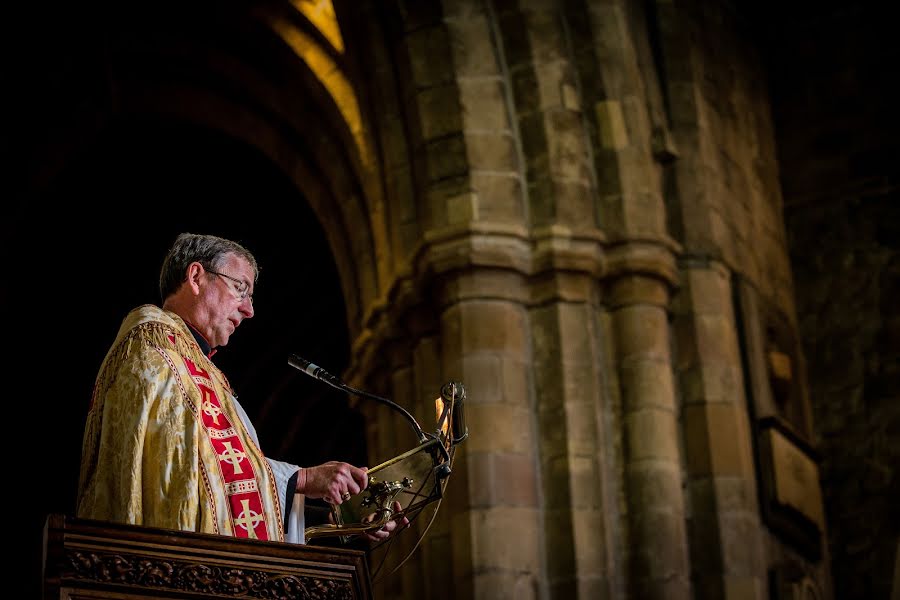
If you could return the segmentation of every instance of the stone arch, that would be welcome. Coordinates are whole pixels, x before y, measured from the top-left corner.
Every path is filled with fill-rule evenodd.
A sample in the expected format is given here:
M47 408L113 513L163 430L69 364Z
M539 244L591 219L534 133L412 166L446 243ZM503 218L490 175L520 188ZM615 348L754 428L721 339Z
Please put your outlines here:
M181 120L217 130L258 150L283 171L310 205L325 232L341 278L351 336L358 335L366 318L363 313L383 292L387 247L381 192L377 183L377 161L368 139L360 143L323 81L288 42L292 34L303 35L315 43L321 43L308 21L281 5L261 7L232 7L230 11L197 9L170 21L162 12L151 15L136 25L124 25L105 42L106 89L92 89L102 107L91 114L72 115L73 127L64 133L52 132L51 142L58 159L34 177L30 191L35 194L71 160L117 122L137 116ZM110 18L117 24L130 14L123 9Z

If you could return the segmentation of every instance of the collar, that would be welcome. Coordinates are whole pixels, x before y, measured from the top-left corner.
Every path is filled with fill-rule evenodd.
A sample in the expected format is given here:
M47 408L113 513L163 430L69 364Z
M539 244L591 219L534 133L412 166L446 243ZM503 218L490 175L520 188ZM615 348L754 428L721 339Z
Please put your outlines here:
M196 328L186 321L185 322L201 350L210 360L217 350L211 347L210 343L206 339Z

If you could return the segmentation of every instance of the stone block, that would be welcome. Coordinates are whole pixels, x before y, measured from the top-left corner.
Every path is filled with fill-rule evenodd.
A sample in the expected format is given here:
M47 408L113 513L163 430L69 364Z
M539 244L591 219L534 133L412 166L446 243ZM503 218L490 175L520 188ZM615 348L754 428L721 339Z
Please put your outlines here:
M622 208L624 231L627 236L636 238L647 237L653 239L661 237L667 234L666 225L666 216L664 204L661 195L657 192L634 191L627 194L623 199L623 204Z
M756 488L754 480L739 476L713 476L696 474L689 470L689 476L688 489L692 499L692 511L695 515L703 511L739 512L744 511L755 514L759 509L756 497ZM701 500L708 497L708 501Z
M557 302L535 307L529 310L529 314L532 333L532 346L534 355L539 358L536 368L551 362L557 362L561 356L561 346L560 327Z
M629 145L629 137L620 102L616 100L604 100L596 103L594 109L598 127L598 141L600 148L610 150L621 150Z
M479 572L474 575L473 582L473 600L501 600L507 598L511 600L534 600L541 597L539 590L538 576L537 572L528 572L502 570L498 571Z
M636 583L647 585L658 586L666 582L675 582L680 580L686 588L689 575L686 541L683 519L674 511L655 510L636 507L632 522L636 533L644 543L632 548L635 570L638 575ZM639 597L668 598L654 594L650 596L634 596ZM672 597L686 597L679 594Z
M561 350L565 362L570 365L593 365L593 345L592 328L586 325L590 320L592 309L588 304L562 303L555 303L559 329L559 334L563 344Z
M529 292L525 287L521 274L505 269L479 269L456 272L453 276L449 276L442 279L440 293L442 302L447 305L474 300L506 300L518 304L525 303L529 297Z
M738 513L719 513L720 533L722 540L722 550L725 573L730 576L736 576L740 578L764 578L766 573L763 555L762 536L759 519L754 515L743 511Z
M759 510L756 481L753 477L723 477L719 476L712 480L716 495L718 508L724 513L744 513L758 519Z
M633 461L650 460L677 461L679 454L677 432L675 418L672 412L664 410L652 409L644 409L627 413L624 417L629 460Z
M513 303L498 301L473 301L466 302L459 307L459 320L462 343L460 351L465 354L486 351L494 351L514 358L525 356L528 349L527 340L527 316L523 307Z
M534 63L539 64L558 61L566 54L567 41L564 36L557 3L552 2L530 0L525 7L527 33L530 42L532 59Z
M467 405L478 404L500 403L505 401L503 389L503 361L498 355L486 353L481 353L462 357L462 371L460 375L467 390Z
M565 110L564 104L566 100L563 95L565 87L571 88L570 95L575 93L574 85L575 79L572 66L567 60L561 59L534 65L535 80L538 88L538 109L549 113L554 111ZM574 98L568 100L575 103L577 108L580 103L576 94ZM579 110L574 110L573 114L581 115Z
M444 138L436 139L425 144L424 150L427 176L429 182L437 182L467 174L469 169L463 138L461 134Z
M520 454L498 453L491 456L489 460L492 466L492 486L493 490L492 499L495 505L526 507L534 508L538 506L536 463L536 457L532 454Z
M697 347L695 341L693 320L689 314L679 314L672 320L673 358L673 367L677 372L679 377L683 377L683 372L691 368L696 367L699 361L697 353Z
M587 179L580 178L575 180L569 180L553 179L552 188L554 211L552 222L570 227L575 230L594 227L597 222L596 215L595 198ZM549 142L554 143L552 137Z
M514 138L509 130L472 130L467 128L465 132L467 153L473 172L485 171L495 175L504 175L508 177L518 177L520 165Z
M466 484L468 494L468 505L474 508L485 508L496 504L495 494L496 490L495 483L493 455L487 452L467 452L468 476ZM452 478L452 484L457 484L459 480L454 474Z
M606 541L604 517L603 512L595 509L575 509L572 514L575 550L578 564L576 573L580 577L597 577L605 574L606 556Z
M681 402L683 406L691 404L702 404L706 402L704 393L705 389L702 367L695 365L689 368L681 369L678 374L680 397Z
M487 222L510 223L525 223L524 204L525 199L522 187L522 181L519 176L505 172L488 173L483 171L473 171L471 175L472 188L477 192L478 204L478 219Z
M659 410L674 415L675 409L675 397L673 379L671 369L667 363L649 359L647 360L632 360L620 366L619 371L620 385L624 402L624 410L630 412L647 409L652 410Z
M421 207L422 213L422 227L426 232L430 229L437 229L447 226L447 200L452 197L459 196L471 192L471 185L467 171L456 176L430 183L425 191L425 206ZM420 153L426 152L424 158L427 169L430 158L425 150L420 148L416 151ZM464 153L464 148L460 146Z
M466 413L470 435L465 443L469 452L496 452L525 453L533 452L534 443L531 434L533 428L531 411L526 408L502 404L471 404L466 407Z
M692 474L718 476L753 477L749 443L749 433L740 424L740 420L736 413L739 409L736 404L714 403L706 404L686 405L683 410L683 423L685 434L685 451L689 469Z
M577 262L579 267L584 266L586 271L576 272L568 272L560 270L546 271L540 276L531 279L531 302L538 305L556 301L576 303L588 303L595 308L599 293L596 279L590 273L600 270L600 260L583 257L573 257L573 262ZM537 255L535 263L537 268L543 268L543 265L558 264L557 258L548 253L544 255Z
M470 7L452 16L445 16L445 21L449 35L454 65L458 77L468 77L497 75L499 71L498 59L496 53L496 49L492 41L494 38L486 15L480 10L474 10ZM450 2L454 9L458 10L466 3Z
M641 507L648 510L665 510L681 504L680 499L682 495L681 476L675 462L671 460L663 462L648 462L640 464L629 464L627 472L627 493L630 505L634 507Z
M458 80L460 102L462 107L464 128L469 131L496 133L509 133L511 128L508 116L506 100L506 91L503 79L496 77L489 78L466 78Z
M712 211L704 198L699 197L695 199L684 198L680 206L680 214L685 234L685 240L686 250L707 255L717 255L711 249L718 247L713 243L712 230ZM703 189L698 189L697 195L703 194Z
M541 538L538 527L539 520L538 511L532 508L508 507L504 506L468 511L454 517L454 524L463 519L471 521L471 542L472 563L485 570L497 569L515 572L526 572L537 573L540 568L540 552Z
M421 138L427 142L448 136L461 131L463 127L463 121L460 103L460 91L453 81L447 84L421 89L416 92L415 97Z
M528 365L522 361L515 358L504 357L502 364L502 393L501 397L503 402L528 407L532 406L532 395L530 392L530 375Z
M743 371L739 362L725 364L719 363L710 365L710 368L704 368L704 377L706 384L707 399L712 402L733 403L739 408L745 406L745 391L743 379Z
M729 273L725 267L719 263L713 262L707 267L689 267L684 270L684 294L689 303L690 309L694 314L714 316L728 316L732 314L732 294Z
M616 338L619 349L618 355L623 362L641 359L654 359L660 361L668 361L669 355L669 332L667 313L656 306L644 305L633 305L620 308L615 311L615 318Z
M590 397L585 401L566 401L565 406L569 447L569 451L578 454L590 455L596 452L597 436L597 417L595 405Z
M569 484L571 492L571 508L583 511L593 511L602 507L601 484L599 477L599 471L595 455L578 455L570 453L568 462L569 468Z
M731 315L698 314L694 321L694 331L698 358L701 363L723 363L731 365L740 365L740 360L737 339L736 325Z
M452 225L455 224L465 224L479 219L479 198L477 194L473 193L465 193L460 195L448 198L446 206L447 223Z
M610 294L610 302L615 308L613 315L617 316L619 311L636 304L648 304L659 309L668 306L669 296L667 286L657 278L640 275L625 275L616 279L612 286ZM652 317L656 320L660 317Z

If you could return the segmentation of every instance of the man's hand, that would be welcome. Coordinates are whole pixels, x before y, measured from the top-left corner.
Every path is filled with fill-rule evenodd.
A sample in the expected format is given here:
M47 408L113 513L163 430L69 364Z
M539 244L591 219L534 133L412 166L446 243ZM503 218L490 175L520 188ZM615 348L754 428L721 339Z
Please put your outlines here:
M331 461L315 467L301 468L298 474L296 491L302 493L311 498L321 498L330 503L340 505L367 487L368 483L367 469L357 467L343 462Z
M409 521L407 517L403 516L401 520L394 519L388 522L380 529L365 534L370 541L379 542L387 539L394 533L399 531L409 526ZM393 506L395 513L403 509L399 501L394 501ZM374 512L371 516L374 517Z

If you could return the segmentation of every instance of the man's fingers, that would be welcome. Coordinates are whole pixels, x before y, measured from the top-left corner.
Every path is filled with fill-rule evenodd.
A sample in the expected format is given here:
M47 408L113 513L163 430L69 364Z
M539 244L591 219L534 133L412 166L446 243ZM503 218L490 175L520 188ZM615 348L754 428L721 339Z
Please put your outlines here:
M358 488L354 493L359 493L361 490L366 488L368 484L368 479L367 468L351 467L351 476Z
M408 518L404 514L399 522L395 517L394 521L393 521L404 528L409 527L410 523ZM393 506L394 513L402 511L402 506L399 501L394 501Z

